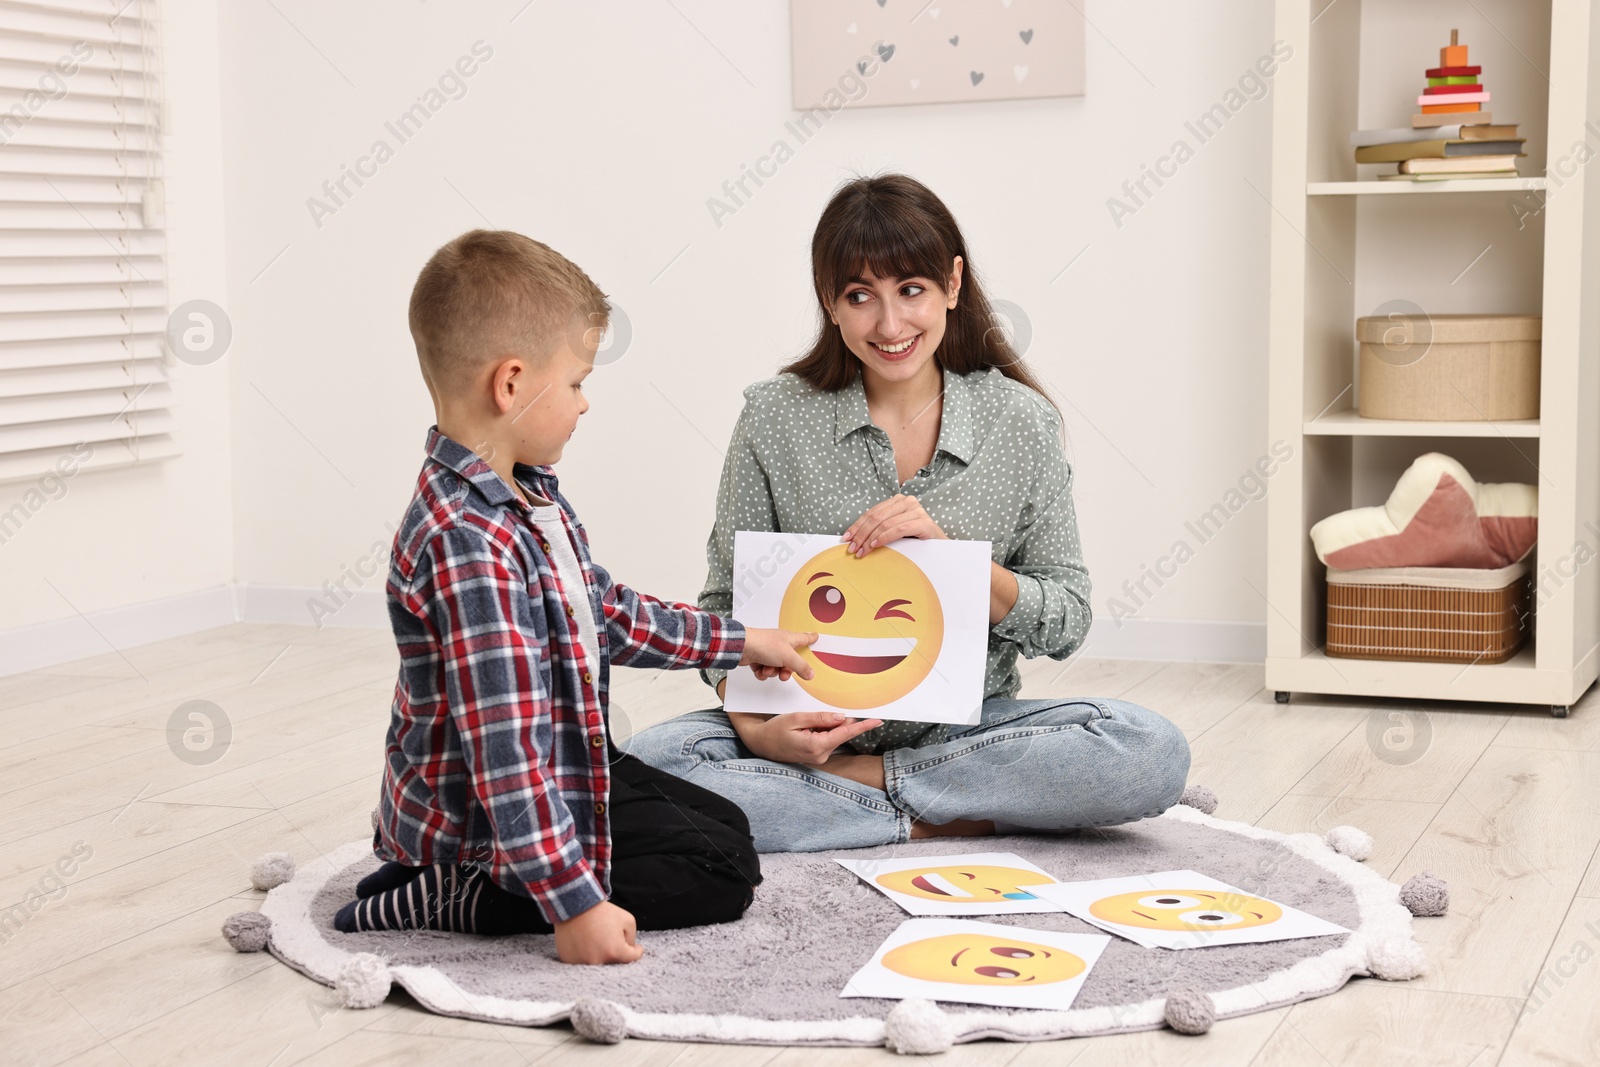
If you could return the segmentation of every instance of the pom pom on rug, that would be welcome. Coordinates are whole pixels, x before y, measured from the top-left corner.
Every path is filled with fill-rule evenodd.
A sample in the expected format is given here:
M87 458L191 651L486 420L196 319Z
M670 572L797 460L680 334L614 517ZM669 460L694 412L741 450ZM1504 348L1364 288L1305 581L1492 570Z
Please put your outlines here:
M920 998L902 1000L886 1018L886 1046L895 1053L911 1055L928 1055L946 1052L953 1046L954 1028L951 1018L931 1001Z
M1346 825L1339 825L1329 830L1324 839L1328 845L1337 851L1357 861L1365 861L1371 854L1374 842L1370 835L1357 827Z
M374 807L371 811L370 816L371 827L373 831L377 831L379 826L380 819L378 807Z
M1194 1035L1206 1033L1213 1026L1216 1016L1214 1003L1208 993L1195 989L1186 988L1169 991L1164 1008L1164 1018L1170 1028L1180 1033Z
M1188 785L1180 796L1179 803L1196 809L1207 815L1213 814L1218 806L1218 799L1213 791L1202 785Z
M237 912L224 921L222 928L223 936L236 951L248 953L262 951L268 943L271 927L271 919L257 912Z
M346 1007L354 1009L364 1009L376 1007L384 1002L390 990L391 978L387 965L383 959L372 953L358 953L343 963L336 976L334 986L342 1004Z
M1368 969L1374 976L1387 981L1405 981L1421 975L1426 969L1426 956L1421 946L1411 938L1403 936L1394 936L1373 943L1368 946Z
M621 1008L613 1002L595 997L584 997L575 1003L569 1015L569 1021L575 1031L581 1036L592 1042L603 1044L618 1044L627 1037L627 1024Z
M1449 891L1447 882L1425 871L1408 879L1401 888L1399 900L1415 916L1439 916L1447 913L1449 902Z
M252 887L257 890L268 891L293 879L295 872L295 866L292 856L286 852L269 852L258 858L251 866L249 876Z

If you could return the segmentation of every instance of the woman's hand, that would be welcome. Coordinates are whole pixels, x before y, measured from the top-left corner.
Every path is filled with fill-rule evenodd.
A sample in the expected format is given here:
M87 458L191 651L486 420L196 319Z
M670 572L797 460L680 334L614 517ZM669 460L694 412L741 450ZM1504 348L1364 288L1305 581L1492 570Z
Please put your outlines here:
M808 680L813 677L813 670L799 654L797 649L808 646L817 640L819 635L815 632L796 632L778 629L747 628L744 649L740 665L751 665L758 680L766 680L775 676L785 682L795 673Z
M900 493L872 507L847 529L840 539L850 543L850 551L859 558L876 547L904 537L927 539L949 539L947 535L929 515L917 497Z
M949 539L948 535L928 514L918 498L903 493L884 501L868 510L842 535L841 540L851 543L849 548L858 558L877 547L903 537L930 539ZM1015 574L1000 565L991 562L989 623L993 625L1008 615L1020 595Z
M742 713L729 713L729 718L745 746L758 757L778 762L815 765L823 763L838 746L859 735L882 724L882 719L856 720L842 714L830 712L798 712L771 716Z

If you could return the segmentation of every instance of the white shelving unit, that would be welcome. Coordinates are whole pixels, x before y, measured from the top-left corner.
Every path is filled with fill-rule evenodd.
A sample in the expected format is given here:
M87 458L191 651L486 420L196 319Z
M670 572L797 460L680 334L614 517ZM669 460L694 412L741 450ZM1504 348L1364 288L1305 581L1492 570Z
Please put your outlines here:
M1600 673L1600 128L1586 129L1586 116L1600 114L1600 21L1589 0L1276 0L1276 36L1295 50L1274 79L1268 441L1288 443L1295 452L1274 477L1268 502L1266 685L1283 700L1295 693L1539 704L1562 715ZM1540 486L1540 521L1535 566L1539 587L1533 640L1503 664L1458 664L1350 659L1325 656L1326 574L1308 539L1310 525L1336 511L1383 502L1409 461L1427 450L1455 455L1479 481L1530 481ZM1409 300L1429 313L1537 313L1543 316L1539 419L1500 423L1395 421L1359 417L1355 321L1393 299ZM1347 137L1353 129L1407 126L1424 76L1455 26L1490 90L1495 123L1518 123L1529 140L1520 178L1416 183L1377 181L1380 168L1355 165ZM1592 165L1573 162L1580 143L1597 154ZM1584 212L1592 191L1597 211Z
M1367 181L1337 181L1308 183L1305 194L1310 196L1375 195L1432 195L1441 193L1460 192L1544 191L1548 184L1543 177L1519 178L1446 180L1423 183Z

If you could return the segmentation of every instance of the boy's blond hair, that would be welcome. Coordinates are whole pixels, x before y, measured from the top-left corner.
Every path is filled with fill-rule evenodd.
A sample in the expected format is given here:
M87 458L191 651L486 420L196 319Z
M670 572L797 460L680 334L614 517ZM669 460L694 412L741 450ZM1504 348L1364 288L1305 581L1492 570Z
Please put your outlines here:
M435 387L452 391L467 386L475 372L494 357L514 354L537 363L556 350L570 332L575 347L586 329L605 326L609 317L606 296L580 268L547 245L515 232L478 229L463 234L438 249L419 273L409 304L409 323L424 377Z

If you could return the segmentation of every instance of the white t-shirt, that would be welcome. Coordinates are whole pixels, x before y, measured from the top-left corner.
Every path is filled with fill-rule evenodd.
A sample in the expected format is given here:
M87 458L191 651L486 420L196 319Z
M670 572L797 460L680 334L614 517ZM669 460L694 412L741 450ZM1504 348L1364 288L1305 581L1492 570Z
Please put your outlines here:
M600 664L597 630L585 579L558 505L537 495L524 487L524 492L531 507L530 519L549 546L548 558L557 575L568 604L572 607L588 669L598 678Z

